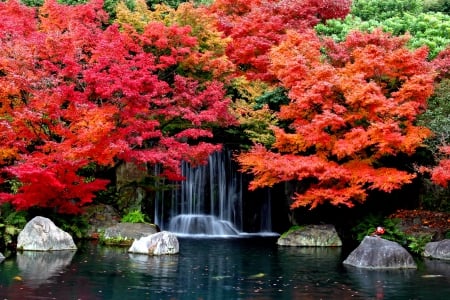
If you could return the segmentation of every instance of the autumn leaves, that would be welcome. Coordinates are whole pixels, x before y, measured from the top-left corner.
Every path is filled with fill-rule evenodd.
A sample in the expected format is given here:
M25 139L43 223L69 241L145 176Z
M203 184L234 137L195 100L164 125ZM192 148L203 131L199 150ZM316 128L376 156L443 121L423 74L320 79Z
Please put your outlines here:
M99 171L114 167L123 160L162 166L161 176L171 179L182 179L179 166L182 160L197 164L205 163L209 154L221 148L212 141L213 132L233 126L256 142L249 152L243 150L237 157L243 171L254 174L252 189L288 181L297 181L299 187L291 208L302 206L313 207L325 203L350 206L365 199L370 190L392 191L410 182L416 174L405 166L386 163L385 158L413 154L430 134L430 130L416 125L416 116L426 108L426 102L432 93L435 69L427 60L425 47L412 51L406 48L407 37L393 37L380 31L369 33L352 32L342 43L319 37L311 27L327 18L342 18L348 13L350 1L239 1L217 0L209 7L197 7L190 3L181 5L178 9L161 6L150 12L140 0L133 11L123 4L118 4L116 20L108 20L99 0L76 6L67 6L49 0L40 8L29 8L12 1L0 3L0 113L0 145L1 201L8 201L23 209L36 206L57 208L62 212L77 213L84 204L92 201L94 193L105 188L110 178L99 178ZM446 164L442 161L436 181L446 185ZM257 103L263 98L275 105Z

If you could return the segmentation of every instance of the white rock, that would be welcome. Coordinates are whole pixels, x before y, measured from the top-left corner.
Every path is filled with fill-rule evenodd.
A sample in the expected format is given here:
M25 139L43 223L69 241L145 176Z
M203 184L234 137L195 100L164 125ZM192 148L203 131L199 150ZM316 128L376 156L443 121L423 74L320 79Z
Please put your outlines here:
M76 250L77 248L70 234L57 227L50 219L43 217L37 216L27 223L23 230L19 234L18 238L17 249L21 250L38 251L69 250Z
M179 244L178 240L174 234L170 232L166 231L162 231L139 239L134 241L128 252L133 253L138 253L150 255L156 255L175 254L179 253Z

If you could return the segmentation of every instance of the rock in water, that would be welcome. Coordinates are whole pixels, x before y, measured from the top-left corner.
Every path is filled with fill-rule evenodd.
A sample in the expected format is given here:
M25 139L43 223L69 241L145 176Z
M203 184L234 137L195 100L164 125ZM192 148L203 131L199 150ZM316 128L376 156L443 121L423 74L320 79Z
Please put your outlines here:
M343 264L361 268L376 269L395 269L418 268L413 259L413 258L406 249L399 245L398 243L374 236L366 236L357 248L351 252Z
M445 240L434 242L427 243L425 247L424 256L427 257L438 259L446 260L450 260L450 239L445 239Z
M306 225L294 230L291 230L284 234L278 239L277 244L283 246L302 246L325 247L329 247L342 246L342 242L338 235L334 226L332 225Z
M139 239L134 241L128 252L133 253L138 253L152 255L158 255L175 254L179 253L179 243L177 238L174 234L167 231L162 231Z
M27 223L23 230L19 234L18 238L17 249L21 250L40 251L69 250L76 250L77 248L73 240L72 236L58 227L48 218L37 216Z

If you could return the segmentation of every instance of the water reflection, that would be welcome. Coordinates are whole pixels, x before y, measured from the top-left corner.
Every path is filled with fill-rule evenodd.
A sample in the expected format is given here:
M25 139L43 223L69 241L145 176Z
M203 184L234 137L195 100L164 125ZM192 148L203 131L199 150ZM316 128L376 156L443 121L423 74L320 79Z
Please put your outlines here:
M71 262L75 254L75 251L56 251L48 252L26 251L21 253L17 253L17 257L16 259L18 268L20 272L20 278L28 287L37 287L42 284L50 282L48 279L62 272Z
M176 299L185 300L274 299L278 300L305 299L447 299L450 294L450 263L425 260L417 270L391 271L378 271L344 267L342 263L342 252L341 248L280 247L275 244L276 238L197 239L187 238L180 238L180 254L171 256L149 256L129 253L123 248L104 247L88 243L78 249L73 258L62 259L45 253L29 253L35 257L18 256L9 258L0 264L0 299L66 299L109 300ZM22 280L14 280L16 276L21 276Z
M426 270L426 274L422 274L422 278L428 278L445 277L450 278L450 261L438 260L428 259L424 259L424 266Z
M152 256L140 254L129 254L130 262L129 267L133 270L139 271L151 276L155 277L168 278L173 278L177 276L179 256L177 255Z

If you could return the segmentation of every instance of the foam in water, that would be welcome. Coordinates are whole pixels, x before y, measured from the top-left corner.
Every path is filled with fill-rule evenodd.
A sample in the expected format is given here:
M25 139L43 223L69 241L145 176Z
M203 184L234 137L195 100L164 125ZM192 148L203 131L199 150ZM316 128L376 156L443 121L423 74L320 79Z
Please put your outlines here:
M185 214L179 215L171 219L169 227L169 231L174 232L179 234L190 235L201 235L224 236L230 236L239 235L239 232L234 226L231 222L223 220L218 219L217 217L211 215L193 214Z

